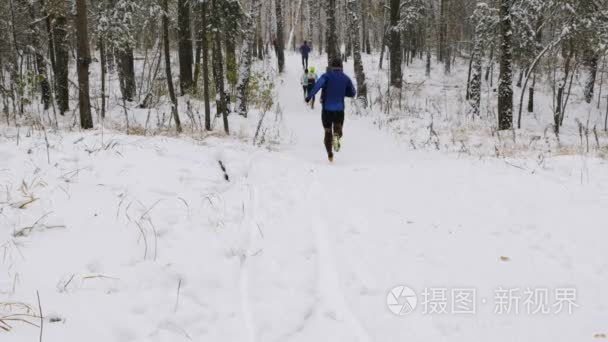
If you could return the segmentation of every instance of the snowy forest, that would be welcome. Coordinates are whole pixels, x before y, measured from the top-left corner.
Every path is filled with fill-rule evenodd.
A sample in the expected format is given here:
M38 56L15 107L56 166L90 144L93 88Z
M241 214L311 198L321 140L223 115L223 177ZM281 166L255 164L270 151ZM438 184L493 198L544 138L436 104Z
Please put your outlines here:
M608 270L605 217L608 206L608 0L0 0L0 341L152 341L360 341L601 341L608 338ZM339 95L342 117L325 126L328 113L336 76L353 85L353 97Z
M365 110L371 103L384 113L407 110L412 94L429 87L424 78L407 76L411 65L424 64L424 74L428 78L434 73L464 77L457 92L461 115L469 120L490 118L496 131L530 127L530 113L540 116L539 101L545 116L552 116L551 129L557 136L567 117L598 141L601 130L608 131L608 106L602 99L608 41L608 4L598 1L508 1L486 2L445 0L439 1L349 1L253 1L222 0L212 1L130 1L8 0L0 8L2 49L0 53L2 110L8 125L40 126L50 128L89 129L102 125L106 116L120 115L126 131L176 132L210 130L220 126L230 134L230 113L246 117L250 109L261 110L272 106L267 82L273 83L272 75L283 72L286 52L297 51L302 41L308 41L316 54L353 60L358 90L359 110ZM149 114L143 128L138 121L142 109L157 116L161 110L165 118L157 121L154 130ZM588 105L580 116L568 113L568 103L575 107L581 96ZM378 73L387 68L386 84L365 76ZM365 65L363 56L376 56L373 64ZM542 100L535 99L536 88L540 88ZM268 60L261 71L254 66ZM222 119L216 125L214 115Z

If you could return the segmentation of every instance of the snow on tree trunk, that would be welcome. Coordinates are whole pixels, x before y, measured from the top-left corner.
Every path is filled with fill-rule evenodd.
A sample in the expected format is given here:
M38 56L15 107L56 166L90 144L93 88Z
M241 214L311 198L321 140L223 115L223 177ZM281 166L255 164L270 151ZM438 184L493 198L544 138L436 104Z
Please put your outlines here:
M213 42L212 52L213 62L213 75L217 94L216 99L217 117L221 116L223 119L224 129L227 135L229 133L228 112L228 102L224 80L224 70L222 53L221 34L222 27L221 18L217 15L211 15L212 20ZM220 13L221 0L212 0L212 13Z
M182 130L181 123L178 112L178 101L175 92L172 75L171 64L170 44L169 33L169 23L168 0L163 0L163 9L162 22L164 50L165 66L165 71L166 75L169 94L172 102L172 113L176 126L177 132L181 134Z
M471 79L469 85L469 93L468 91L469 101L473 115L479 116L480 114L481 95L482 69L482 62L484 51L484 45L491 39L487 35L493 35L494 19L491 10L487 4L483 3L479 3L476 8L473 15L473 22L475 23L474 42L471 58Z
M480 112L481 94L482 63L483 52L482 41L480 37L480 33L476 31L476 34L473 51L472 52L472 74L470 84L470 91L469 89L470 98L469 99L472 110L473 115L479 116Z
M358 14L359 16L358 6L360 5L359 0L348 0L347 7L350 16L349 31L352 37L353 35L352 44L354 64L354 68L357 84L357 97L365 109L367 106L367 87L363 64L361 58L361 47L359 31L360 31Z
M294 39L294 35L296 23L297 18L300 18L300 12L302 8L302 0L299 0L298 6L296 9L296 14L293 21L292 20L292 24L289 36L287 45L288 47L292 45Z
M257 21L257 16L259 12L260 0L252 0L250 4L250 13L245 19L245 35L241 49L241 63L238 82L236 87L237 91L236 105L238 114L242 115L246 117L247 113L248 100L247 95L248 87L251 74L251 68L253 57L255 42L255 24Z
M591 103L594 93L594 85L595 85L598 66L599 55L594 52L590 51L586 53L584 62L587 70L586 71L587 74L586 77L584 89L584 95L586 103Z
M201 26L198 30L198 39L200 40L200 44L202 63L203 90L203 94L205 117L205 129L210 132L211 128L210 100L209 89L209 54L208 31L208 18L209 6L208 2L202 2L197 6L199 13Z
M326 36L327 46L326 48L328 57L328 65L330 65L332 60L336 59L340 57L337 35L336 8L336 0L327 0L326 8L327 20Z
M371 54L370 40L369 36L369 32L367 22L368 14L369 16L368 9L368 0L362 0L360 5L360 9L362 25L361 31L363 48L366 54Z
M317 14L315 17L315 22L317 27L318 39L318 47L319 54L320 56L323 52L324 46L323 42L324 30L323 23L321 19L322 8L321 3L321 2L326 0L312 0L315 1L316 12Z
M47 68L46 61L43 54L42 45L40 42L40 31L38 27L37 13L34 2L27 2L31 20L30 25L30 37L35 60L36 70L38 74L43 104L45 110L49 110L51 93L50 86L47 75Z
M513 98L512 81L513 77L512 62L512 23L510 11L513 0L501 0L500 5L500 26L501 42L500 49L501 53L500 58L499 84L498 89L498 126L499 130L511 129L513 120Z
M315 8L314 1L316 0L309 0L307 1L308 11L308 25L306 39L309 43L311 49L314 49L313 39L314 37L314 22L313 18L315 14L314 12Z

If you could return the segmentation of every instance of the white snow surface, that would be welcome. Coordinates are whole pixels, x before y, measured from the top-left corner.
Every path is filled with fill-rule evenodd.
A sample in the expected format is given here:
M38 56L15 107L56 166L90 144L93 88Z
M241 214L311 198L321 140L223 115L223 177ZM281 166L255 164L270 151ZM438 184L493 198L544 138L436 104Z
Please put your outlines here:
M553 157L533 168L523 161L458 155L441 151L411 150L408 142L373 126L370 119L347 114L342 148L333 164L327 162L322 142L320 110L305 107L298 82L300 67L298 56L290 56L277 94L283 110L283 135L291 138L272 149L252 146L251 142L229 137L188 138L128 136L117 132L90 131L49 135L49 155L44 137L21 129L18 146L15 128L2 127L0 150L0 317L18 314L39 326L38 290L44 318L43 341L79 342L276 341L380 342L409 341L592 341L608 333L608 260L606 214L608 206L608 167L604 160L578 155ZM520 302L520 313L496 314L494 302L495 289L500 288L576 288L576 306L572 313L527 315ZM477 291L476 314L424 314L421 304L424 288L471 288ZM387 293L397 285L409 285L418 295L419 308L406 316L395 316L386 306ZM10 332L0 331L0 342L37 342L41 330L24 322L8 321ZM217 161L222 160L230 179L226 181Z

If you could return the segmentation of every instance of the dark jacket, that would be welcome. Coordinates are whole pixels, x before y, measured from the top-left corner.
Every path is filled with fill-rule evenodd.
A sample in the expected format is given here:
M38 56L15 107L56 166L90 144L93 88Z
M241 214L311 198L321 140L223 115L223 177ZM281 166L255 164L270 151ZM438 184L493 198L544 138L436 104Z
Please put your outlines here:
M311 92L309 92L308 97L310 98L314 97L319 90L323 89L323 94L322 98L323 104L323 110L330 111L344 111L345 107L344 102L344 97L353 97L356 95L356 91L351 80L347 75L343 73L342 69L335 69L322 75L316 83Z
M303 57L308 57L308 56L311 51L310 45L304 44L300 47L300 51Z

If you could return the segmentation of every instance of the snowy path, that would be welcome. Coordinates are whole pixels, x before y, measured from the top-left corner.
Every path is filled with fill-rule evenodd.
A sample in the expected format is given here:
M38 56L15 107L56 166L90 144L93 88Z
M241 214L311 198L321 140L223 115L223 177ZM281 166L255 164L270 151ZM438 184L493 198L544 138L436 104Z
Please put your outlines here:
M268 342L515 341L591 341L594 334L608 333L605 318L608 314L605 211L608 206L608 174L605 162L577 157L553 158L545 168L532 169L495 159L483 159L408 149L401 140L375 127L368 118L354 117L347 112L342 150L330 165L324 153L320 109L307 109L301 97L299 58L289 55L282 83L277 86L286 132L292 142L273 152L233 139L207 137L203 142L185 138L141 137L112 134L103 137L97 133L51 136L50 164L43 139L23 136L17 148L13 139L0 137L0 184L3 189L0 213L0 303L15 302L35 303L35 293L39 289L46 314L61 321L45 325L45 341L137 342L218 341ZM494 314L494 289L499 288L577 288L576 308L572 315ZM475 315L422 314L422 293L425 288L474 288L477 292L477 311ZM407 285L418 293L419 309L405 317L394 316L386 307L386 294L396 285ZM10 341L23 342L38 339L38 329L21 326L12 333ZM26 235L13 237L13 231L40 222ZM38 199L23 209L18 208L29 192ZM224 181L217 160L226 164L231 182ZM319 71L324 62L312 59ZM43 225L64 227L47 230Z
M294 249L309 247L317 263L300 263L309 268L300 270L306 274L314 264L314 291L308 283L293 283L284 297L305 298L314 303L305 309L280 301L279 317L299 316L289 330L289 318L283 321L288 334L274 338L280 329L261 333L261 340L294 341L400 341L407 337L456 340L502 339L500 331L506 327L523 329L525 338L547 336L548 332L530 331L539 320L492 317L493 290L499 287L546 287L551 289L580 284L579 297L591 300L599 294L600 280L608 276L605 262L596 263L596 271L585 275L586 282L576 280L581 274L573 270L576 264L588 262L603 254L598 239L605 237L598 219L607 200L605 183L567 185L550 174L533 174L505 164L408 151L392 136L375 128L366 120L347 115L343 148L333 165L327 163L323 147L320 109L310 110L300 98L298 79L300 68L293 55L288 61L279 96L288 128L294 133L294 143L285 151L294 159L290 166L299 170L297 177L290 177L281 189L286 192L296 184L300 197L295 204L297 215L286 215L286 220L278 225L282 229L297 229L299 235L311 230L314 238L292 239ZM420 292L427 287L453 288L464 287L475 288L486 304L478 303L482 316L479 324L458 315L420 315L404 318L392 316L385 308L385 296L390 287L407 284ZM549 335L559 339L569 334L576 336L594 325L582 321L598 323L599 313L592 310L580 313L572 330ZM545 319L546 327L571 324L568 317L554 316ZM273 258L279 260L299 257L291 248L283 248ZM586 227L586 236L572 234L573 227ZM560 215L554 208L569 208L570 214ZM268 275L261 266L255 274L264 279ZM599 305L600 311L606 312L606 305ZM277 238L276 244L284 243L284 238Z

